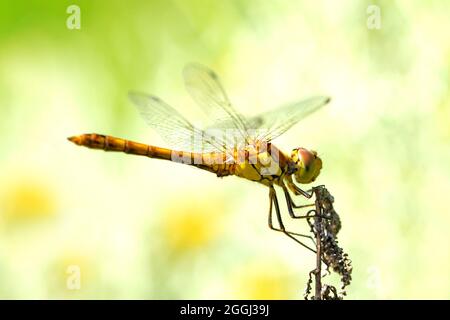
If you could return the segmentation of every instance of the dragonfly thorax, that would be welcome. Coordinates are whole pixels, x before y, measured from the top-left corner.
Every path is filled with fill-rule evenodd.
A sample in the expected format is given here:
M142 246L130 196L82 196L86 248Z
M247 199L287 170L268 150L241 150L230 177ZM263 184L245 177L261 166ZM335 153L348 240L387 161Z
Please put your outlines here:
M318 156L316 151L312 151L302 148L297 148L292 151L291 155L291 159L293 162L296 169L294 174L295 178L298 183L307 184L312 182L316 179L319 174L322 167L322 160Z

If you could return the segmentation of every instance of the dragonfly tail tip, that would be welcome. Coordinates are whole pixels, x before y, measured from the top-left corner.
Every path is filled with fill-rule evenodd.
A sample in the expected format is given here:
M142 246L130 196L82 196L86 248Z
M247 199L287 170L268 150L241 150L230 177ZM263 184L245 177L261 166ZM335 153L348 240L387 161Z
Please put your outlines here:
M70 136L72 137L68 137L67 139L72 142L78 145L82 144L81 143L81 140L79 136Z

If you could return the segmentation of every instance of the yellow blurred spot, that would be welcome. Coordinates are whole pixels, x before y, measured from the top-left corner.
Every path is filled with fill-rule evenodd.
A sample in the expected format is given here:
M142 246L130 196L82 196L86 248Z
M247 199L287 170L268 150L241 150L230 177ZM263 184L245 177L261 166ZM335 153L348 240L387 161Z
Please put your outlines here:
M53 216L56 210L56 200L48 185L42 181L31 179L21 179L21 180L11 182L1 194L1 212L6 222L11 223L19 223L29 221L34 221Z
M242 270L238 271L232 282L234 290L235 290L233 298L240 299L266 299L273 300L299 298L294 296L296 295L300 296L302 287L295 292L292 280L289 275L291 272L281 265L273 263L253 263L244 267Z
M190 202L187 203L183 202L183 207L171 207L164 215L165 221L163 221L163 231L171 250L178 251L184 251L195 250L207 246L212 240L216 238L218 231L217 217L214 213L214 209L206 205L204 206Z

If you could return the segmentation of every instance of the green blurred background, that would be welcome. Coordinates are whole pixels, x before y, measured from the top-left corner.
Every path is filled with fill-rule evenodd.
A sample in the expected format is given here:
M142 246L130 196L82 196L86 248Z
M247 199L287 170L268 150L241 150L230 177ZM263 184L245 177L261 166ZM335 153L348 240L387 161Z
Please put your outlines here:
M315 93L330 95L333 102L275 141L285 151L300 146L318 150L325 164L317 184L325 184L335 197L335 205L344 223L339 240L354 262L353 282L348 291L349 299L450 298L450 220L447 198L450 193L450 76L449 1L199 1L0 1L0 298L96 298L301 299L308 273L314 266L314 257L285 236L267 229L268 189L234 177L219 179L207 172L162 161L78 148L66 141L67 136L92 132L121 136L133 140L164 146L164 142L144 123L126 97L130 88L159 95L194 121L201 114L185 92L180 74L184 64L195 61L209 66L219 74L235 106L248 116ZM81 29L73 30L66 28L67 8L74 3L81 9ZM366 23L373 13L371 4L381 9L381 29L370 29ZM73 280L79 270L81 282Z

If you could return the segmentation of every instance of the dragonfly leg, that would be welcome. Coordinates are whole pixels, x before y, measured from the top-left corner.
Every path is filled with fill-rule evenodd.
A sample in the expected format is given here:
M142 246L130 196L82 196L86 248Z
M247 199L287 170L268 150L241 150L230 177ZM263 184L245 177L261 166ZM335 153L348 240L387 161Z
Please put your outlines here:
M313 190L304 191L304 190L296 186L292 180L291 178L289 181L288 179L288 186L295 195L302 195L308 199L309 199L313 196L314 192Z
M291 180L286 183L288 184L288 188L283 182L281 185L285 194L286 199L289 212L290 216L295 219L310 218L316 216L318 214L310 215L309 213L306 215L296 216L294 213L292 208L298 209L301 208L311 207L315 207L315 202L314 204L300 205L296 205L293 200L289 192L290 188L296 195L300 195L294 190L300 190L300 191L305 193L306 194L301 194L308 198L311 198L314 194L314 189L322 186L317 187L313 187L313 188L307 191L305 191L297 187ZM320 215L320 217L326 219L331 219L328 217ZM295 188L297 189L292 189Z
M296 205L293 200L290 194L289 195L289 191L287 188L283 183L282 186L285 196L287 204L289 214L291 217L292 218L296 219L309 218L312 216L310 215L306 215L296 216L293 210L293 208L297 208L295 209L301 208L312 207L316 205L314 204L300 205Z
M272 187L270 187L270 195L269 193L270 201L269 214L268 221L269 227L273 230L281 232L285 234L304 247L315 253L316 251L297 239L294 235L307 238L312 240L315 245L314 239L310 236L302 234L291 232L286 230L283 223L281 216L279 205L275 189ZM273 206L275 206L275 210L277 219L279 226L279 228L274 227L272 220Z

